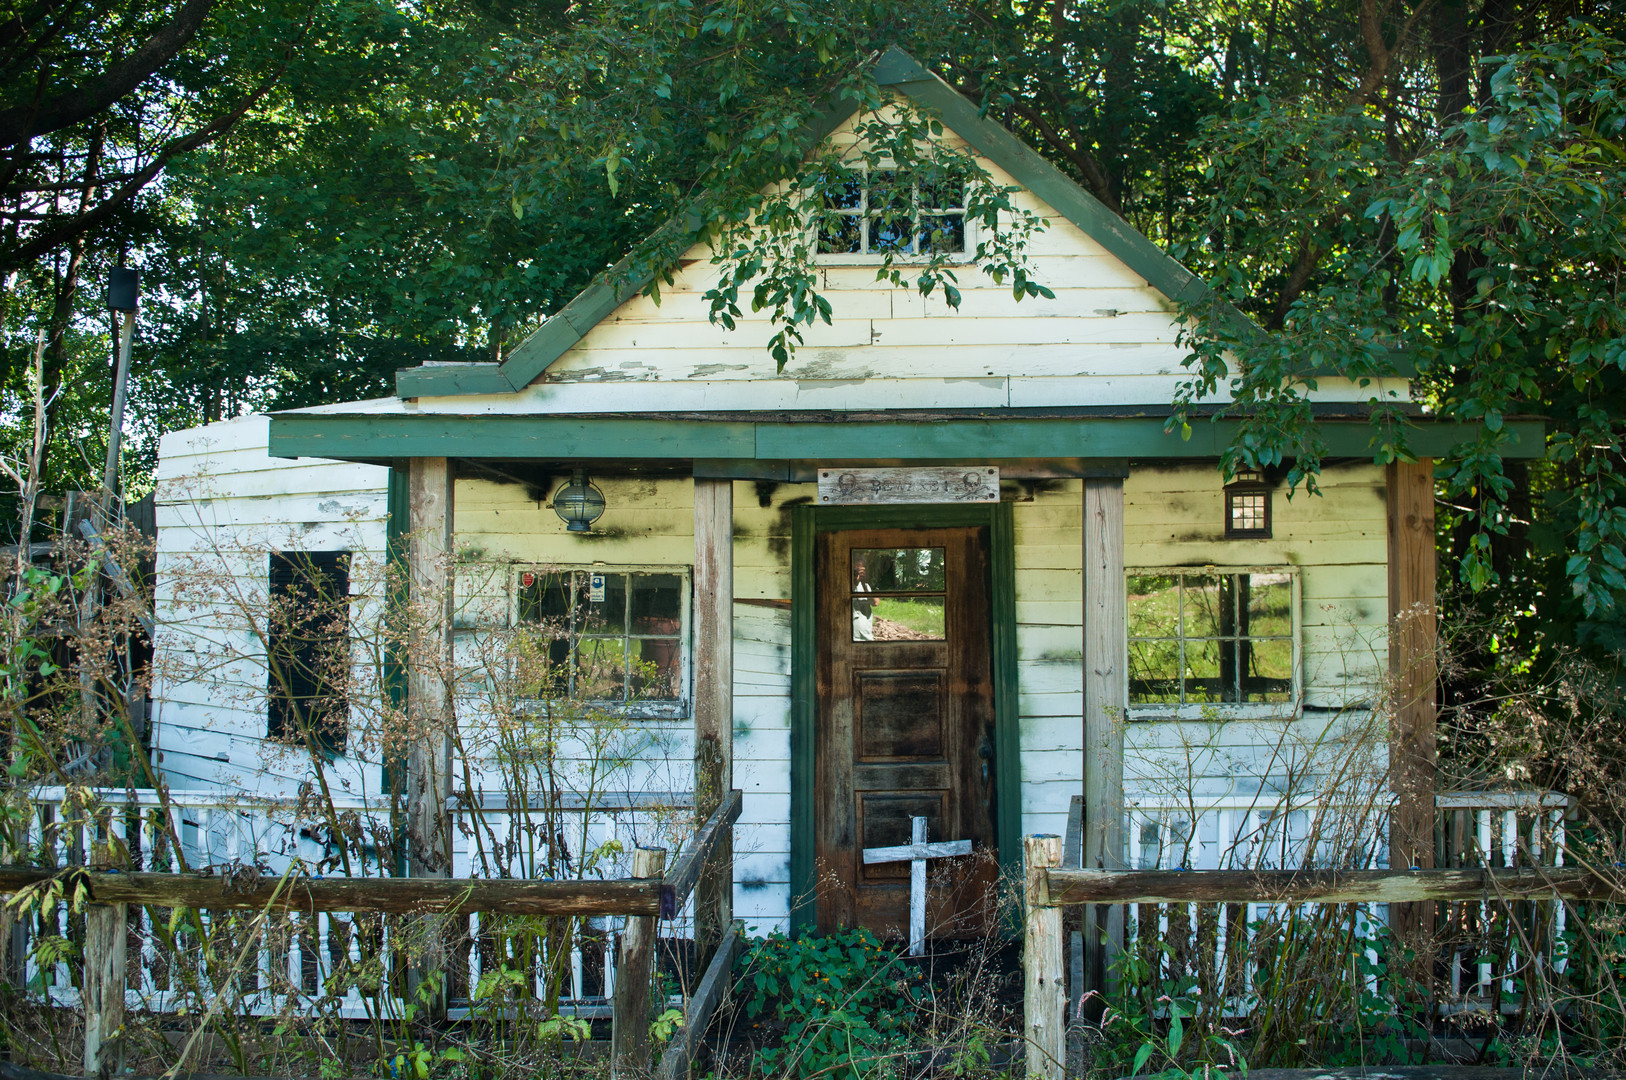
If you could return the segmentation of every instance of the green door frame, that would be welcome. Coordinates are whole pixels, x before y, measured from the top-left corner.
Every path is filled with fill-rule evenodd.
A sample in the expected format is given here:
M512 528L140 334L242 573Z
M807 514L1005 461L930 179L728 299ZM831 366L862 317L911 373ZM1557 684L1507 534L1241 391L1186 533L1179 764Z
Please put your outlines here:
M814 891L814 799L817 708L816 671L815 543L818 533L848 529L986 527L990 530L990 582L991 652L995 715L995 772L998 795L996 829L1001 867L1008 872L1020 866L1021 799L1020 740L1018 716L1015 586L1014 516L1010 503L841 507L796 506L793 511L791 555L792 581L791 839L790 872L792 933L815 926Z

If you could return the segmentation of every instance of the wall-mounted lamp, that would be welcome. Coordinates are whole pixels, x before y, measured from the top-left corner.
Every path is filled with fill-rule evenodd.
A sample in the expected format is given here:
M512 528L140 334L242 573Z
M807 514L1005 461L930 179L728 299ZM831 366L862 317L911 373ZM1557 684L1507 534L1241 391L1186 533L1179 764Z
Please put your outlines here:
M553 497L553 507L560 518L566 522L568 532L587 533L605 510L606 501L602 491L588 481L585 469L574 469L570 482L557 490Z
M1257 470L1242 468L1237 471L1234 480L1225 486L1226 538L1270 538L1272 534L1272 489Z

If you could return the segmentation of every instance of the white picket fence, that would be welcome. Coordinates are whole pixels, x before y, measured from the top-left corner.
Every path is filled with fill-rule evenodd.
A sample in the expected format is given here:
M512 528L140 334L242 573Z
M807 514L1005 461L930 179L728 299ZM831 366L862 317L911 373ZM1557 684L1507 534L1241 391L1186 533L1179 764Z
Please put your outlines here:
M112 839L128 851L131 870L195 871L277 877L297 861L307 874L386 877L393 872L389 801L338 795L322 802L243 796L222 792L130 790L71 791L59 787L37 790L28 842L31 855L63 866L88 864L94 844ZM355 1019L400 1015L404 1002L378 988L393 984L389 968L396 951L388 921L324 911L313 916L291 913L258 933L257 941L233 940L245 959L233 984L233 1010L253 1015L277 1015L292 1004ZM454 877L535 877L541 851L550 842L565 844L576 860L598 854L590 876L613 879L623 872L620 852L661 839L662 825L684 809L687 797L634 793L513 806L498 797L453 803ZM205 1008L218 991L197 948L217 925L247 926L239 915L234 925L217 923L230 915L198 912L199 923L155 924L151 908L131 906L131 947L129 1007L164 1013ZM622 926L621 918L592 918L584 921L572 941L558 1011L584 1018L609 1017L615 977L615 943ZM489 918L471 912L459 950L461 971L453 978L452 1017L463 1015L478 1004L470 1000L500 946ZM34 949L27 949L26 985L60 1005L78 1007L78 996L65 958L43 968ZM540 1000L548 982L541 949L521 949L531 970L518 972ZM662 935L677 942L693 937L689 908L660 924ZM68 938L72 913L64 903L54 913L57 935ZM167 934L192 949L163 946Z
M1231 796L1180 800L1134 799L1125 808L1126 859L1131 869L1174 870L1334 868L1380 869L1388 866L1388 800L1332 807L1320 802L1267 795ZM1564 866L1566 796L1538 792L1466 792L1440 795L1436 800L1444 828L1447 864L1455 866ZM1548 947L1527 958L1514 949L1499 966L1484 961L1485 949L1459 946L1451 959L1451 1012L1483 1009L1488 1001L1499 997L1503 1011L1517 1011L1516 980L1526 964L1546 965L1561 975L1565 967L1562 938L1566 923L1564 904L1529 908L1547 922L1540 937ZM1252 903L1217 906L1213 966L1230 1014L1239 1015L1252 1009L1253 964L1227 964L1227 951L1238 939L1230 920L1241 918L1240 938L1252 953L1259 927L1278 927L1296 905ZM1446 915L1458 938L1486 931L1508 916L1508 906L1476 903L1452 903ZM1375 943L1388 918L1387 904L1356 905L1354 933L1367 944L1364 955L1374 964L1379 960ZM1174 905L1156 905L1157 926L1142 927L1143 907L1128 908L1127 936L1133 940L1148 932L1168 942ZM1199 904L1188 904L1188 957L1203 947L1198 940ZM1154 978L1175 978L1176 958L1159 953ZM1368 989L1377 990L1376 975L1367 976ZM1225 985L1233 971L1242 985ZM1297 909L1308 913L1318 905L1302 904Z

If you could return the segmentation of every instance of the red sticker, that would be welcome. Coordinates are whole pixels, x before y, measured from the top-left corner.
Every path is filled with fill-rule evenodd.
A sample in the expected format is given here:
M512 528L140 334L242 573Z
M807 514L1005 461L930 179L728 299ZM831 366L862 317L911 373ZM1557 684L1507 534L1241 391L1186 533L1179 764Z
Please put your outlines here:
M521 574L520 580L522 587L529 587L533 585L535 580L535 574L531 572L525 572Z

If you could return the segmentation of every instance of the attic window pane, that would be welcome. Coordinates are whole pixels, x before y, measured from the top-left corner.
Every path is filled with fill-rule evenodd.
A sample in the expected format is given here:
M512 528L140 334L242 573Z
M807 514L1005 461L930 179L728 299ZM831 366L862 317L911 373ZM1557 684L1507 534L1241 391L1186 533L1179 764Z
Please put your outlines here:
M961 252L965 250L965 230L963 214L952 216L924 216L921 220L921 251Z
M861 253L864 249L862 230L860 220L856 215L843 215L833 224L827 224L819 231L818 250L820 254L850 254Z
M962 252L966 250L965 185L955 181L915 183L902 173L889 169L854 173L852 178L839 180L823 193L823 209L819 216L817 250L821 254L898 255Z

